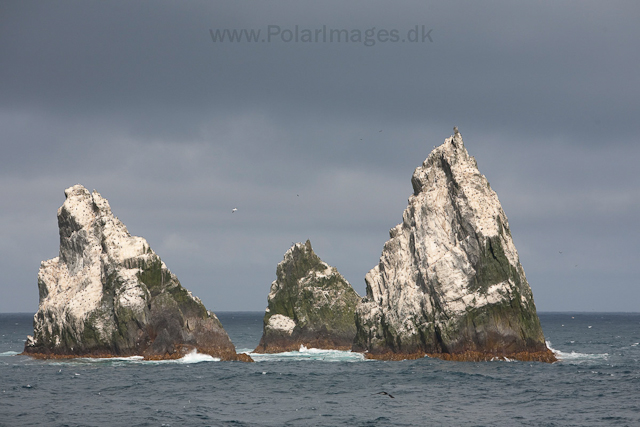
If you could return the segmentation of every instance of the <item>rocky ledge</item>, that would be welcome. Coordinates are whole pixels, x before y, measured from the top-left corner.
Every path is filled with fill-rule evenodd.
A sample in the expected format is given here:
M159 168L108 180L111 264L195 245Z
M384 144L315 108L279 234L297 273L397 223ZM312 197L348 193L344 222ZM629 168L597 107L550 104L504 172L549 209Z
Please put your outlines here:
M513 243L508 223L497 196L465 148L460 133L455 129L455 134L434 150L412 176L414 194L410 196L402 223L390 230L390 239L385 243L379 264L366 275L366 296L358 307L356 315L357 331L353 347L354 351L364 351L367 358L395 360L432 356L450 360L474 360L513 359L552 362L557 359L547 347L534 304L532 293Z
M252 361L247 354L236 354L234 346L215 314L207 310L199 299L184 288L143 238L131 236L124 224L112 214L108 201L95 191L91 193L79 184L65 190L66 200L58 211L60 242L59 256L42 263L38 275L39 309L34 318L34 335L28 337L23 354L44 358L142 356L148 359L172 359L181 357L194 350L225 360Z
M265 313L263 334L255 353L272 353L298 350L301 345L311 348L350 350L356 333L355 318L355 309L361 298L338 271L321 260L312 249L311 244L308 239L304 244L296 243L285 253L283 261L277 265L277 279L272 283L268 299L268 306Z

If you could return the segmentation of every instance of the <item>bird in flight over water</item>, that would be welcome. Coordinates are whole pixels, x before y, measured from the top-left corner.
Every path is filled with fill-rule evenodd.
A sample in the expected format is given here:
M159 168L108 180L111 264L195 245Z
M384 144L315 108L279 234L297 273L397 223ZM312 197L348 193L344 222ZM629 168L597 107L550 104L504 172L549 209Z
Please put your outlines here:
M235 213L238 209L237 208L233 208L232 211L232 213Z
M390 398L394 398L394 396L384 391L379 392L374 394L380 394L389 396Z

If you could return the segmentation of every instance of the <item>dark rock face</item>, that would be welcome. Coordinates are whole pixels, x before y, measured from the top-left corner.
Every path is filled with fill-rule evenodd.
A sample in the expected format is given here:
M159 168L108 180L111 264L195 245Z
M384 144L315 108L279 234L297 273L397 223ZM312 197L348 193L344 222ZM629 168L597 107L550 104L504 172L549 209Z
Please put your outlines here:
M513 242L507 219L496 194L478 170L475 159L466 152L460 133L456 133L432 152L422 165L415 170L412 179L414 194L410 197L401 224L390 230L390 240L385 243L379 264L366 275L367 295L356 311L357 332L353 348L371 358L394 359L421 357L427 354L452 360L479 360L510 357L525 360L555 361L553 353L547 349L530 288Z
M25 345L25 354L42 357L117 356L140 355L150 359L178 358L194 350L227 360L251 359L246 355L237 355L234 347L217 317L205 308L201 301L184 288L142 237L131 236L126 228L112 213L108 202L96 192L91 193L79 184L65 191L66 201L58 211L60 238L60 252L58 257L42 263L38 276L40 298L39 309L34 318L34 337L29 336Z
M272 284L268 299L268 307L265 312L263 335L255 353L271 353L298 350L301 345L311 348L333 349L346 350L350 349L356 332L355 321L355 308L361 299L350 285L336 269L323 262L313 251L309 240L305 244L297 243L286 252L283 261L277 265L277 279Z

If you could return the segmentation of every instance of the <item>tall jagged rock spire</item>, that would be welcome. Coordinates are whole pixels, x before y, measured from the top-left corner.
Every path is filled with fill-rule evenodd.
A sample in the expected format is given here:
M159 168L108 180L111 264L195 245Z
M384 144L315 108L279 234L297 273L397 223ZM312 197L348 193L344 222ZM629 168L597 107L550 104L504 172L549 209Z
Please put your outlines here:
M496 357L516 357L522 359L553 361L554 355L547 349L530 288L513 242L508 223L497 196L465 148L461 134L454 128L454 135L433 150L420 167L416 168L411 180L414 192L409 199L402 223L390 230L390 239L385 243L379 264L366 275L366 297L357 309L356 321L358 329L353 350L366 351L369 357L388 358L422 357L425 353L462 360L479 360Z
M107 200L95 191L91 193L81 185L76 185L65 190L66 201L58 210L60 242L59 256L42 262L38 275L39 309L34 318L34 335L28 337L24 353L42 357L104 356L123 356L140 355L150 358L176 358L194 349L227 360L250 359L245 355L236 355L234 347L216 316L205 308L201 301L184 288L143 238L130 235L124 224L114 216Z

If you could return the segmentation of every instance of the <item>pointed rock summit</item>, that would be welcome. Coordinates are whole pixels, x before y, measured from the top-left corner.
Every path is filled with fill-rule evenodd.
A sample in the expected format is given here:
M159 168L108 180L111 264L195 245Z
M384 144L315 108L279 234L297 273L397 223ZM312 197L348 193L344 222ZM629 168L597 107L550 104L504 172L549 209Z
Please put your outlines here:
M530 288L513 242L507 219L496 194L478 169L476 161L465 149L461 135L456 128L453 135L433 151L412 176L414 194L410 196L402 223L390 230L390 239L385 243L379 264L366 275L366 296L356 311L357 332L353 350L367 352L367 357L385 359L421 358L426 354L451 360L489 360L495 357L525 360L555 361L554 355L546 346Z
M355 309L361 299L351 286L338 271L321 260L313 251L309 239L304 244L296 243L285 253L283 261L277 265L277 279L272 283L268 299L268 306L265 313L263 334L255 353L272 353L299 350L301 345L311 348L350 350L356 332L355 319Z
M217 317L205 308L201 301L184 288L143 238L130 235L125 225L112 214L108 201L95 191L91 193L81 185L76 185L65 190L66 200L58 211L60 242L59 256L42 263L38 275L39 309L34 318L34 335L27 338L24 354L40 357L118 356L140 355L150 359L178 358L194 350L227 360L251 360L247 355L237 355L234 347Z

